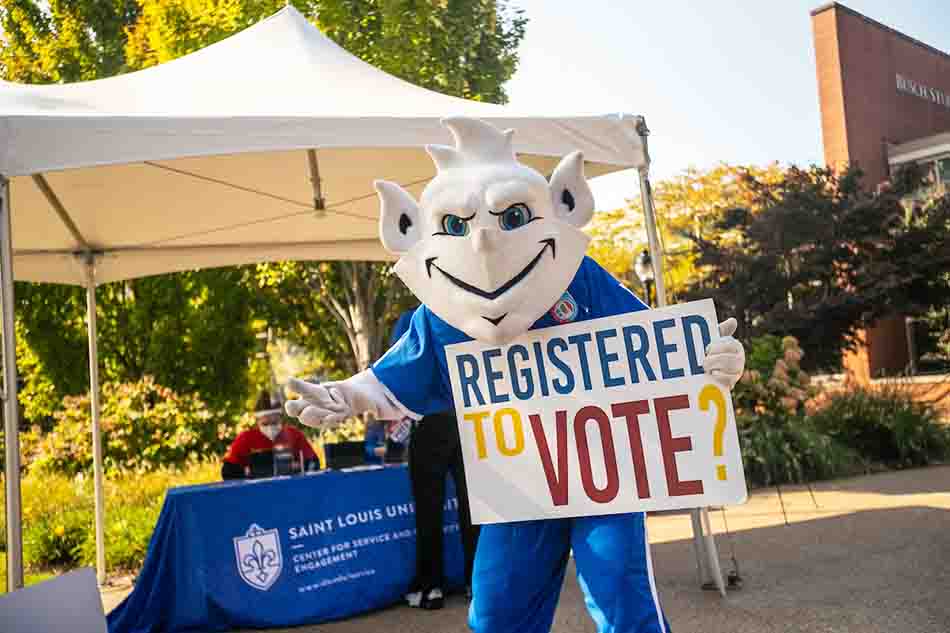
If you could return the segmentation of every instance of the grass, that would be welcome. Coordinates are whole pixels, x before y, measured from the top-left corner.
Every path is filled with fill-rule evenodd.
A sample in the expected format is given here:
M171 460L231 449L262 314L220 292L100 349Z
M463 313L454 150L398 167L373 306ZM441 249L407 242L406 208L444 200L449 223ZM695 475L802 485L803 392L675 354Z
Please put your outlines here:
M77 567L94 565L95 551L93 499L93 483L91 477L38 472L28 474L21 479L22 495L23 535L25 570L31 583ZM110 473L105 480L107 566L109 573L124 573L137 570L144 559L150 537L163 502L165 491L172 487L220 480L220 466L215 460L190 464L183 469L168 468L146 473L122 472ZM5 538L0 534L0 554L5 550ZM0 532L5 532L5 523L0 513ZM0 489L0 505L4 497Z
M26 573L24 580L26 586L30 586L56 576L56 572L47 570L39 573ZM6 552L0 552L0 572L2 572L2 579L0 579L0 593L6 593L7 589L7 577Z

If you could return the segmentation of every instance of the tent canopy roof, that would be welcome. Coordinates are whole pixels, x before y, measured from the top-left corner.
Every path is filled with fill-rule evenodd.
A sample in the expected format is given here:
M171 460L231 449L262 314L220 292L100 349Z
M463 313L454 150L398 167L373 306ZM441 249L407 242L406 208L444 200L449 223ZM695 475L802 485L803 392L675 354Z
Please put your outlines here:
M74 84L33 86L0 82L0 173L12 179L14 272L17 279L82 284L84 272L76 253L95 252L98 283L186 269L288 259L384 260L388 257L377 239L377 205L371 183L374 178L393 180L417 195L435 172L421 145L452 142L439 117L451 115L478 116L500 127L515 128L514 148L525 162L548 174L561 156L578 149L584 151L589 176L646 164L647 156L637 129L642 118L626 114L574 116L534 115L507 107L463 100L422 89L371 66L334 44L290 5L264 21L212 46L159 66L111 78ZM315 149L326 212L314 212L310 148Z

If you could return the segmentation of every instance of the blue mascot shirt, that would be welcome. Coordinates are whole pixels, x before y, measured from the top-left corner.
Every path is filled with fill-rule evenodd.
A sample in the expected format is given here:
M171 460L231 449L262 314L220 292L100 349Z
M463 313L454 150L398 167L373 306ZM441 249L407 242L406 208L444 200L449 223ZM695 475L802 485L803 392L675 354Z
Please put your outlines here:
M395 323L389 341L389 345L390 347L396 344L396 343L409 328L413 314L417 308L413 308L402 313Z
M454 409L444 346L474 340L437 316L424 304L413 312L408 330L399 339L372 367L372 371L404 407L419 417ZM592 259L585 257L566 292L530 329L545 328L562 324L611 316L646 309L646 305Z

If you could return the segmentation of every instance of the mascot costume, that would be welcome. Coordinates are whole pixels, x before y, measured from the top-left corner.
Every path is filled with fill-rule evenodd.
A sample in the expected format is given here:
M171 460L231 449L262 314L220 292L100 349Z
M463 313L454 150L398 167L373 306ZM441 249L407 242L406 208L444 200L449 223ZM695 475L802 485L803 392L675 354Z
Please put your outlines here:
M382 419L418 418L454 408L444 346L474 340L503 345L529 330L642 310L648 307L584 253L590 239L580 230L593 215L593 197L583 173L583 159L580 151L563 158L548 182L541 174L517 161L512 146L512 130L501 132L478 119L452 118L442 121L455 138L455 147L426 146L438 172L417 201L398 185L384 181L374 182L381 202L380 233L383 246L400 257L393 270L423 304L413 314L409 330L372 367L344 381L315 385L293 379L291 386L301 397L286 404L287 412L309 426L334 423L367 411ZM573 550L579 583L599 632L666 633L669 629L658 601L643 512L484 525L476 556L469 621L473 631L497 633L532 633L550 630L569 555ZM708 347L704 364L705 373L730 390L743 372L745 358L741 344L731 337L737 323L733 318L719 325L721 337Z

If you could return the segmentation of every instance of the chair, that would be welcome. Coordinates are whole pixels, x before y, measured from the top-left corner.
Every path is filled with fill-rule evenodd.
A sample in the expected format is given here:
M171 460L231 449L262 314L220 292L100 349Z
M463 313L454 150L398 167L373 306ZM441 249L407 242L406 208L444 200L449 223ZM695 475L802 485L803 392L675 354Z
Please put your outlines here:
M5 633L107 633L107 625L97 584L95 572L92 568L82 568L32 586L0 596L0 628Z

